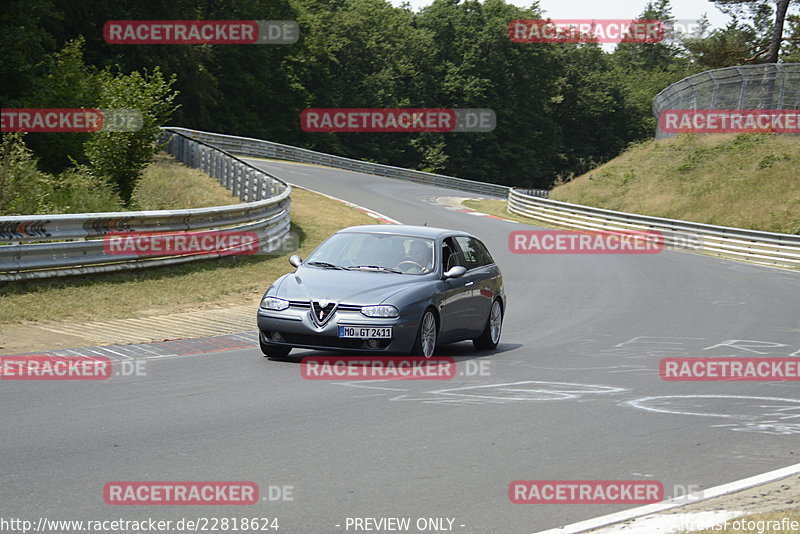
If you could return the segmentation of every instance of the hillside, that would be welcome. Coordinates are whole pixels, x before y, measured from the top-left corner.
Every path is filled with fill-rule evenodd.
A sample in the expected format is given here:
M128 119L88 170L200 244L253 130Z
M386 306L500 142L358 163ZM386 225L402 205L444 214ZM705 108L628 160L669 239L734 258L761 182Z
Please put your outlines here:
M763 134L741 134L737 135L684 135L669 140L651 141L635 145L610 162L553 189L551 199L621 211L728 226L787 233L800 233L800 137L778 136Z

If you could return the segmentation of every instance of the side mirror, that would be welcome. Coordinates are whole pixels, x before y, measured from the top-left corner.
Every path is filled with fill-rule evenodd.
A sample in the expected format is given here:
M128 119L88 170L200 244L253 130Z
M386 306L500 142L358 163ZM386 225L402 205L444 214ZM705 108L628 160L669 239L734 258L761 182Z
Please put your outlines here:
M463 266L454 266L444 273L444 278L447 279L454 278L458 278L462 276L466 273L466 268Z
M298 255L294 255L290 256L289 260L288 260L291 265L297 268L298 267L303 263L302 258Z

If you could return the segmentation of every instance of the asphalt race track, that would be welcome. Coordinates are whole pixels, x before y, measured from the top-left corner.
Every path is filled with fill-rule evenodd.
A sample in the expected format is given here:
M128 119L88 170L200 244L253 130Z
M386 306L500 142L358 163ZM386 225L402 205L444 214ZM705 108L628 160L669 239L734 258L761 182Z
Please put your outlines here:
M484 240L503 270L509 300L501 345L495 354L475 352L469 342L440 348L439 355L456 357L461 375L450 381L337 382L303 380L297 363L265 360L258 349L241 349L146 361L146 377L116 377L106 381L1 382L2 516L35 519L87 519L278 518L281 533L346 533L347 518L450 518L453 532L513 534L534 532L629 508L633 505L559 505L511 504L507 486L514 480L651 480L663 482L667 498L690 486L706 488L800 462L800 387L797 382L665 382L658 377L658 361L667 356L800 356L800 274L677 251L648 255L514 255L507 249L508 234L524 225L455 211L435 199L468 193L320 167L252 160L256 165L298 185L351 201L406 223L464 229ZM255 481L261 488L262 501L250 506L108 506L103 499L103 487L109 481ZM290 500L281 499L269 486L291 486ZM472 374L482 360L489 373Z

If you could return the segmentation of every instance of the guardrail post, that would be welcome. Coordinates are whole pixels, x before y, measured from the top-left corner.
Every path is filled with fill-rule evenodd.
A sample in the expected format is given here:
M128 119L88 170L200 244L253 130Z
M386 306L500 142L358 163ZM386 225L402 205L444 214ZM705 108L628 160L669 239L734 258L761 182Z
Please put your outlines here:
M174 147L174 151L173 153L176 158L178 161L182 161L183 143L183 139L179 139L181 140L176 140Z
M253 176L252 172L247 174L247 179L245 191L245 198L247 202L251 202L253 199Z
M241 179L241 175L237 175L233 180L232 187L230 188L234 197L240 198L239 187L239 186Z

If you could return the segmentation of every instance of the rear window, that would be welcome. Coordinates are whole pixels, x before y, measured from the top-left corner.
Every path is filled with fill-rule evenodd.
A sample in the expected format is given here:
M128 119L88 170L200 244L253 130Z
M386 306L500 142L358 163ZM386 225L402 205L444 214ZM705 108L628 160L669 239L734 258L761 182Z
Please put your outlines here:
M459 236L455 238L462 251L465 264L465 267L469 270L494 263L494 261L485 246L478 240L474 238L463 236Z

